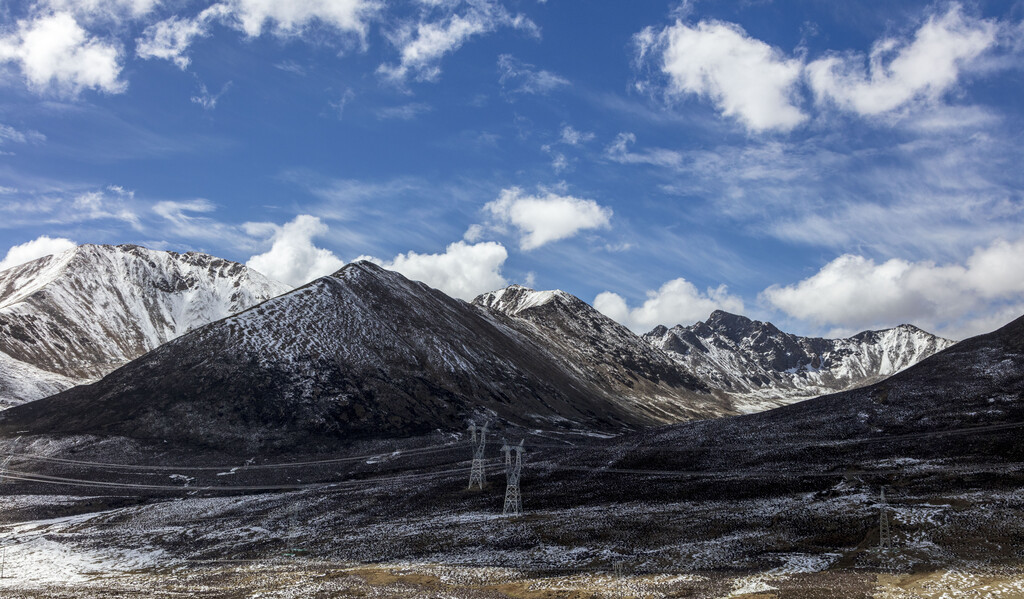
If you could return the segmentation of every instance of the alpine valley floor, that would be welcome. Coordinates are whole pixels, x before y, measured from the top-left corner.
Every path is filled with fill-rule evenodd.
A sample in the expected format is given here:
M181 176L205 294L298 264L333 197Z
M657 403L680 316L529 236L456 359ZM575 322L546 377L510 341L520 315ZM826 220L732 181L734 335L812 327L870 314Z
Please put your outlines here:
M484 490L466 490L470 452L466 441L448 436L351 448L345 455L296 458L292 467L244 460L220 465L208 455L166 470L168 455L131 469L98 466L111 443L78 438L79 457L49 461L15 458L7 481L2 538L7 548L1 587L5 597L738 597L1024 597L1023 463L994 458L925 458L939 436L808 447L831 457L797 464L775 446L760 451L764 467L721 470L684 469L671 459L651 460L647 470L629 466L644 438L605 440L515 432L526 436L527 458L523 476L524 514L519 518L501 516L505 483L502 463L492 457ZM878 551L879 485L888 483L894 551ZM1020 428L1001 426L949 434L994 443L1019 435ZM70 455L52 445L30 449L36 455ZM840 466L843 454L862 456L856 468ZM85 479L122 487L75 487ZM873 459L898 448L903 457Z

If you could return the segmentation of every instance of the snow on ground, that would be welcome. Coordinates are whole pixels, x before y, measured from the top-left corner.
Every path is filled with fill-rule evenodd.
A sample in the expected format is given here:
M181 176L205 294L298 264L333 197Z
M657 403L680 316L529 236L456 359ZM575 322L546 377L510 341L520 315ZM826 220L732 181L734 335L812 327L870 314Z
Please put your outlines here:
M74 537L83 536L75 532L76 528L93 525L94 521L118 510L44 520L28 521L12 525L0 534L0 544L3 548L4 577L0 579L0 588L27 588L99 582L103 579L143 568L168 565L168 559L161 550L147 549L141 538L134 548L109 547L101 548L85 548L83 543L73 542Z

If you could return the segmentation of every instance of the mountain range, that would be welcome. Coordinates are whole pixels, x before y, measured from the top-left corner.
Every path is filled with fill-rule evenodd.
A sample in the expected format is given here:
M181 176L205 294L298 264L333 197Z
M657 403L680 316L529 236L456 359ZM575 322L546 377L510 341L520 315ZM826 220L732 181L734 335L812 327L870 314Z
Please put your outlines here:
M285 292L290 288L238 263L195 252L183 253L156 251L134 245L83 245L59 254L47 256L0 272L0 406L9 406L44 397L98 379L151 350L195 328L243 310Z
M903 370L952 345L953 341L936 336L909 324L879 331L866 331L845 339L803 337L783 332L771 324L717 310L705 321L690 326L658 327L643 336L648 343L667 352L679 366L732 399L734 408L741 413L759 412L809 398L872 384Z
M658 348L575 297L560 291L535 291L517 286L482 295L469 304L368 262L355 262L331 275L173 339L90 385L80 386L14 410L4 417L28 429L73 434L108 434L163 439L225 447L243 443L278 446L372 436L401 436L461 428L467 418L495 418L530 428L616 430L738 413L731 394L680 366L677 347Z
M499 418L529 427L551 429L580 427L609 430L677 420L709 413L724 413L697 380L672 369L670 359L587 306L593 321L624 335L631 345L641 363L634 369L610 362L596 369L559 354L561 346L497 311L474 306L368 262L355 262L335 273L169 342L90 385L83 386L3 412L3 420L31 430L65 434L112 434L226 448L247 444L262 447L289 446L374 436L409 436L437 429L462 429L467 418ZM624 400L618 390L632 386L646 390Z
M716 310L707 321L690 326L660 327L640 337L563 290L537 291L517 285L480 295L470 305L369 263L356 263L293 292L243 265L203 254L162 252L131 245L105 246L86 245L0 272L0 402L11 405L48 396L97 380L140 357L146 358L106 382L74 391L76 397L127 395L189 402L200 387L210 397L231 393L252 396L254 403L239 409L269 430L281 422L265 416L306 406L292 415L326 434L403 433L409 426L446 428L475 413L541 428L609 428L642 426L753 412L876 382L952 344L909 325L837 340L794 336L768 324ZM234 410L223 405L215 420Z

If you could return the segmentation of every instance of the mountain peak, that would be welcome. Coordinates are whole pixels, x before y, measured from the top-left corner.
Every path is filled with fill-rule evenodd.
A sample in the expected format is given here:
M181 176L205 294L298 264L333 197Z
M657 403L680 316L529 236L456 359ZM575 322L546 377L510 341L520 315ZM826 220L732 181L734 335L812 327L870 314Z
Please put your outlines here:
M510 316L514 316L524 311L558 301L572 304L581 300L561 290L547 290L539 291L516 284L500 289L482 294L474 299L472 303L475 305L493 309Z

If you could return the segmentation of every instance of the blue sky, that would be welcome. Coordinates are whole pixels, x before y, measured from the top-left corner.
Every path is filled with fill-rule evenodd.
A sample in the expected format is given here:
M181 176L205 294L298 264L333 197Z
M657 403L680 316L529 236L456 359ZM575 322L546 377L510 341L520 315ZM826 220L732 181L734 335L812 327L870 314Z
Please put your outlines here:
M0 253L14 247L0 267L80 243L133 243L176 251L199 250L247 263L287 283L298 284L362 256L464 298L509 283L568 290L638 331L704 319L715 307L747 314L800 334L839 335L908 322L957 338L992 329L1024 313L1024 126L1024 2L632 2L537 0L297 0L285 3L266 0L41 0L0 4Z

